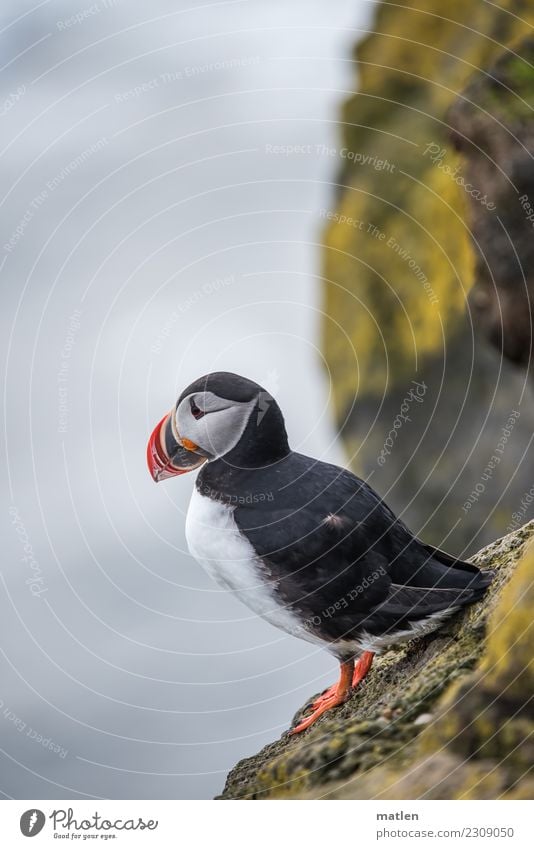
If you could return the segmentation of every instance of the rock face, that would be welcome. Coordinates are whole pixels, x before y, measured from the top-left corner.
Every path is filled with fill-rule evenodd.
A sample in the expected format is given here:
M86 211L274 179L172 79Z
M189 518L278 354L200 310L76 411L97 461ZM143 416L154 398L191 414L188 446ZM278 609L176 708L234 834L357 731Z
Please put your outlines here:
M534 37L530 37L515 45L513 51L502 54L486 73L477 75L449 111L455 146L461 152L467 180L472 185L483 187L487 202L482 204L476 196L468 195L469 219L475 256L474 284L470 297L475 319L491 342L511 360L529 368L533 377L532 354L532 330L534 323Z
M230 773L221 799L320 798L387 798L398 799L431 798L533 798L534 790L534 557L534 521L519 530L488 546L472 559L479 567L495 569L496 576L486 598L449 623L440 631L378 658L368 677L344 706L322 717L313 727L298 737L283 736L255 756L240 762Z
M513 360L525 361L529 350L530 309L518 264L489 204L495 202L508 230L518 242L520 262L532 294L534 238L517 196L526 193L534 205L532 178L532 56L528 44L496 66L499 83L479 70L490 67L508 44L523 40L534 24L534 4L515 0L487 3L432 0L404 0L394 4L379 4L372 32L356 49L359 91L344 104L339 147L339 187L330 209L321 211L326 224L323 254L324 300L323 347L331 377L335 411L354 470L370 481L413 529L432 542L459 554L471 552L508 531L513 513L532 484L528 464L522 462L534 428L534 403L524 400L525 372L501 357L475 329L481 324ZM488 468L504 429L509 432L503 457ZM426 386L421 404L409 400L415 381ZM499 306L508 331L499 337ZM467 297L475 281L472 304ZM508 424L515 410L513 431Z

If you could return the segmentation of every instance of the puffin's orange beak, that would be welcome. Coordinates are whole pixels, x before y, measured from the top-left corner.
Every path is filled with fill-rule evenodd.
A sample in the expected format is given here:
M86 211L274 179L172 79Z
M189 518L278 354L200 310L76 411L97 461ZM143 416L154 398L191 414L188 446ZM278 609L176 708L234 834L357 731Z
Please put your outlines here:
M157 425L150 436L147 446L147 463L150 474L155 482L188 472L199 467L207 458L196 452L199 447L186 438L178 440L172 428L172 416L169 412Z

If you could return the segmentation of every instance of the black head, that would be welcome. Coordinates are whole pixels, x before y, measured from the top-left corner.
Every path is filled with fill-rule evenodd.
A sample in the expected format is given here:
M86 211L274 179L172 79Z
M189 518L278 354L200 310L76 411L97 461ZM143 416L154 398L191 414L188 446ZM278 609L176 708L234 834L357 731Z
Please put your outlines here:
M283 417L278 405L269 393L258 384L241 376L227 372L214 372L197 379L182 392L174 408L155 429L149 442L148 456L151 475L157 480L195 468L205 461L221 461L237 468L260 468L275 462L288 454L289 448Z

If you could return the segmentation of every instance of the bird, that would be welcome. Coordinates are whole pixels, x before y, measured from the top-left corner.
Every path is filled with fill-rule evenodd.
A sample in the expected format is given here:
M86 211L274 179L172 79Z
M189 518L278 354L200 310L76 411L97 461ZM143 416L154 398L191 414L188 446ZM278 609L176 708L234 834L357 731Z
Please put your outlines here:
M327 712L344 703L368 674L375 656L392 647L436 630L458 610L481 599L494 575L419 540L367 482L346 469L291 450L282 412L276 400L258 383L231 372L212 372L192 382L154 429L147 444L147 464L154 482L199 469L184 525L189 552L219 585L232 592L254 612L277 628L329 651L339 663L339 680L312 703L308 714L289 731L292 735L305 731Z

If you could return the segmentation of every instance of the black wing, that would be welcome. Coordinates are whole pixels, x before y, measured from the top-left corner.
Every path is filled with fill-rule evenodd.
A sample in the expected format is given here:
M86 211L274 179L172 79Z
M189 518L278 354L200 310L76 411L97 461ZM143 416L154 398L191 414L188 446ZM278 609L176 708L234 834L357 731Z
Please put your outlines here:
M366 483L345 470L298 455L291 455L291 474L283 473L284 485L277 488L273 478L272 501L261 505L261 509L246 505L236 507L235 520L260 557L280 602L297 612L310 628L332 641L354 637L363 630L375 635L408 629L412 622L469 604L481 596L492 578L489 574L419 541Z

